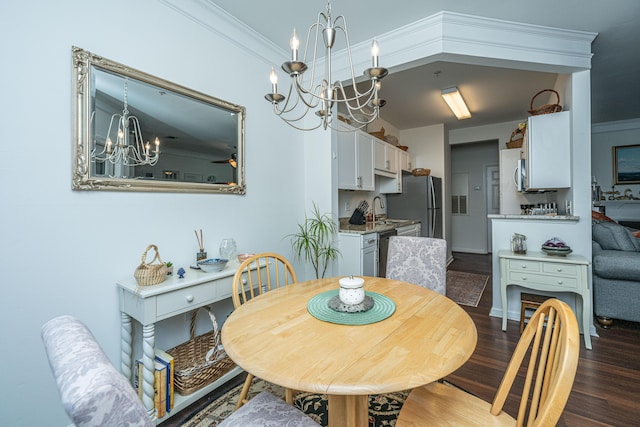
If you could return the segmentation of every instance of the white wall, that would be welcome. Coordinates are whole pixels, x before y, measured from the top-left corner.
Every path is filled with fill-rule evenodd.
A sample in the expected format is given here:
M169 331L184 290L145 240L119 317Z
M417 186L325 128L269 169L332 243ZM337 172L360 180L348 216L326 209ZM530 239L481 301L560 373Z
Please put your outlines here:
M3 62L0 73L3 83L0 116L6 136L0 144L0 198L3 208L3 219L0 223L0 266L3 293L0 320L2 331L1 364L4 368L0 397L3 426L68 426L40 339L40 327L46 320L61 314L74 314L87 323L114 364L120 364L120 326L115 281L132 274L147 243L158 244L163 259L185 267L193 260L198 247L192 229L203 228L206 250L215 255L222 237L235 237L241 251L253 252L273 250L293 259L288 240L282 237L295 231L305 209L304 180L292 178L303 174L303 145L301 136L276 118L262 95L269 90L268 73L272 63L280 63L280 57L268 62L246 49L262 53L269 50L260 45L241 46L230 33L229 40L188 19L162 2L151 0L68 1L55 3L42 1L28 2L7 2L3 3L0 52ZM199 91L247 106L246 135L247 194L243 196L159 193L80 192L71 190L71 49L73 45ZM162 327L178 333L167 335L158 330L158 345L167 347L186 339L188 326L182 318ZM203 10L202 21L210 18Z
M631 189L634 197L640 197L640 185L623 184L614 186L613 167L613 147L618 146L635 145L640 144L640 119L636 119L597 125L593 125L592 136L592 145L591 149L592 157L591 163L592 175L596 177L597 182L601 187L601 191L611 191L612 187L622 195L626 189Z

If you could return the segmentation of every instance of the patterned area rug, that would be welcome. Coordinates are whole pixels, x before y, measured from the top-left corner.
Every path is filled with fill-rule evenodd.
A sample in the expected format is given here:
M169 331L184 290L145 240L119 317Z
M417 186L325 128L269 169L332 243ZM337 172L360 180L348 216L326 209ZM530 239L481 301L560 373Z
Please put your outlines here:
M396 393L371 395L369 399L369 427L394 427L397 416L409 392L405 391ZM232 413L242 386L239 385L207 406L182 425L186 427L210 427L215 426ZM295 405L322 426L327 426L327 401L325 396L312 393L299 392L295 400ZM284 389L280 386L271 384L255 377L249 393L249 398L264 390L268 390L284 399Z
M477 307L483 293L488 282L489 276L485 275L449 270L447 272L447 285L446 296L461 305Z

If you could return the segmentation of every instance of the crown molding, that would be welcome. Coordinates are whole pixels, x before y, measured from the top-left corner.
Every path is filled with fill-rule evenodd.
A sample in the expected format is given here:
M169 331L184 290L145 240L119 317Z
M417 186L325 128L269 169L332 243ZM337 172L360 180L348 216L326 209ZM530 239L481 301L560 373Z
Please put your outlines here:
M393 67L404 68L418 64L443 60L482 65L504 66L538 71L561 72L567 73L591 68L591 44L597 33L561 29L443 11L376 37L381 49L381 65L389 68ZM334 69L338 75L346 74L350 67L343 51L334 59ZM370 40L352 46L352 52L369 52ZM354 69L366 69L369 65L370 57L362 57L354 63Z
M605 133L621 131L634 130L640 130L640 119L629 119L627 120L623 120L611 122L600 123L592 125L592 134Z
M159 2L227 41L251 55L259 58L270 66L274 63L274 59L281 58L286 61L288 52L263 36L250 27L227 12L216 4L209 0L159 0Z

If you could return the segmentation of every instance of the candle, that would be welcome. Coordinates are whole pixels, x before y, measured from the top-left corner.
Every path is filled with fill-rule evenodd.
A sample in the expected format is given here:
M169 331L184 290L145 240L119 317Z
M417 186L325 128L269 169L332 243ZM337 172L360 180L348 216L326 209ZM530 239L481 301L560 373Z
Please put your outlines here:
M272 86L272 93L275 94L277 93L277 84L278 78L274 68L273 66L270 73L270 79Z
M296 33L295 26L290 40L290 46L292 50L292 61L298 61L299 40Z
M371 51L372 57L372 63L374 68L378 68L378 63L379 47L376 40L374 39L372 43Z
M160 143L159 138L156 137L155 140L155 152L158 153L159 153L159 145Z

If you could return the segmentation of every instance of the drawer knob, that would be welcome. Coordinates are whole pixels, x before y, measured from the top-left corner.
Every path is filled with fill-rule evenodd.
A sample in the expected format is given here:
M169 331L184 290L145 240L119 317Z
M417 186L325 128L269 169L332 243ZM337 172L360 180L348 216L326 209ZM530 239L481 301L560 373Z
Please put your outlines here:
M522 267L524 269L526 269L526 265L523 264Z
M194 301L194 299L193 295L187 295L186 297L186 301L190 303Z
M564 284L563 283L563 281L562 280L558 280L557 284L558 283L560 285Z
M242 277L242 280L241 281L243 285L246 285L247 281L246 277Z
M527 279L526 275L525 277L524 275L522 278L523 281L526 281Z
M559 272L562 272L564 270L561 268L557 268L558 273Z

